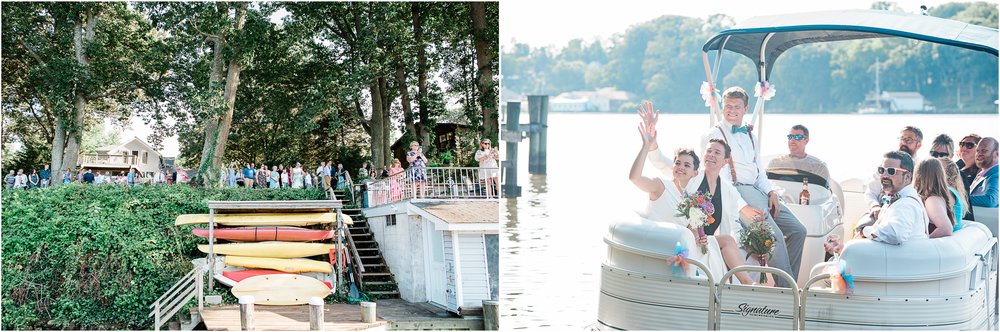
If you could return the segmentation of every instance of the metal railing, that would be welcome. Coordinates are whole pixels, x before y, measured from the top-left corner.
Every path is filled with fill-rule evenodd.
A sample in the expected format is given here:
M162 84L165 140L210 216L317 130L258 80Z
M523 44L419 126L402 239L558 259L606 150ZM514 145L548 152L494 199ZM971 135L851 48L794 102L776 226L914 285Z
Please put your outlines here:
M85 155L80 155L80 164L97 164L120 165L138 165L138 156L128 155L110 155L90 154Z
M480 180L480 172L499 173L499 168L453 167L418 167L404 170L368 184L367 193L369 200L369 207L373 207L409 199L497 199L499 192L495 193L488 192L485 180ZM498 183L496 191L500 188Z
M154 330L159 331L160 327L164 324L189 302L192 298L197 297L199 310L203 309L203 303L204 295L203 291L204 279L206 272L204 268L200 266L196 266L176 283L164 294L148 307L152 309L148 316L154 318Z

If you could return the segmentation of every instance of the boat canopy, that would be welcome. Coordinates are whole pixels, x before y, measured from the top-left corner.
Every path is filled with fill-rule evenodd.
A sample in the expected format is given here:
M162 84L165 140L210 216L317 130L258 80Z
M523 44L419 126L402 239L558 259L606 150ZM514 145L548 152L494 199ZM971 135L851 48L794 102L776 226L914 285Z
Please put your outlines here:
M725 49L748 57L757 64L759 80L766 81L778 56L794 46L809 43L873 38L902 37L949 45L998 55L998 30L952 20L922 15L880 10L842 10L753 17L715 35L703 45L704 53Z

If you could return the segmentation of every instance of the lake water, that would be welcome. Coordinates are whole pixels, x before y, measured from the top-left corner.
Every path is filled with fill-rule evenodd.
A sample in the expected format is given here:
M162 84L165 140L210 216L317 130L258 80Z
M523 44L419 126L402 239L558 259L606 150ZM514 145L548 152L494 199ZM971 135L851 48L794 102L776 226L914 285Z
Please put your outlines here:
M522 198L507 199L500 209L505 225L501 241L502 255L502 328L507 329L545 328L580 329L596 322L600 265L606 255L603 237L610 222L635 218L635 212L645 206L647 198L627 180L629 169L641 146L637 128L640 119L634 114L553 113L549 115L547 175L528 175L528 144L521 144L518 169ZM1000 123L998 115L863 115L841 114L831 115L767 114L763 130L762 151L763 156L787 153L787 131L794 124L802 124L809 128L811 139L806 152L827 162L833 179L840 181L850 178L868 178L879 164L883 153L897 149L899 131L908 124L923 130L925 144L918 153L923 156L928 155L930 143L937 134L946 133L957 141L969 133L998 137ZM661 114L658 126L660 148L670 151L683 146L701 151L700 138L708 129L708 115L685 115ZM657 176L659 172L647 165L645 175ZM521 123L528 123L527 114L522 114Z

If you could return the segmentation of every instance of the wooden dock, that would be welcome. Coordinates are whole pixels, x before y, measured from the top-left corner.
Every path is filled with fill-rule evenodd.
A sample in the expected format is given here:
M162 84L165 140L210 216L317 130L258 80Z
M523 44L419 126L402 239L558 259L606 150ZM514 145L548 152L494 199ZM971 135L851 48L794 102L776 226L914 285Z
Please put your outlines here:
M397 299L389 299L376 301L377 320L373 323L362 323L360 305L338 303L324 305L324 330L329 331L373 331L398 330L483 330L483 321L481 317L468 318L452 317L442 310L438 310L425 304L416 304ZM309 331L308 305L288 306L275 306L255 305L255 329L262 331ZM201 319L207 331L237 331L241 330L239 308L238 304L203 308L200 313Z

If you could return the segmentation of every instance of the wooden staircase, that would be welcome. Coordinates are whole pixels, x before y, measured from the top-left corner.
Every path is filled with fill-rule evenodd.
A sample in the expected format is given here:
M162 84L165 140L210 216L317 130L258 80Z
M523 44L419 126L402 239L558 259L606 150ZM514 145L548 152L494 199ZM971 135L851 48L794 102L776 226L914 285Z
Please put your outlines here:
M363 265L364 271L355 266L355 272L354 277L359 289L374 299L393 298L399 298L400 296L394 277L383 257L369 225L360 208L346 198L343 191L338 190L334 192L335 196L343 202L344 206L342 212L353 219L354 224L348 227L348 247L353 257L356 252ZM355 265L355 261L352 257L351 262Z

